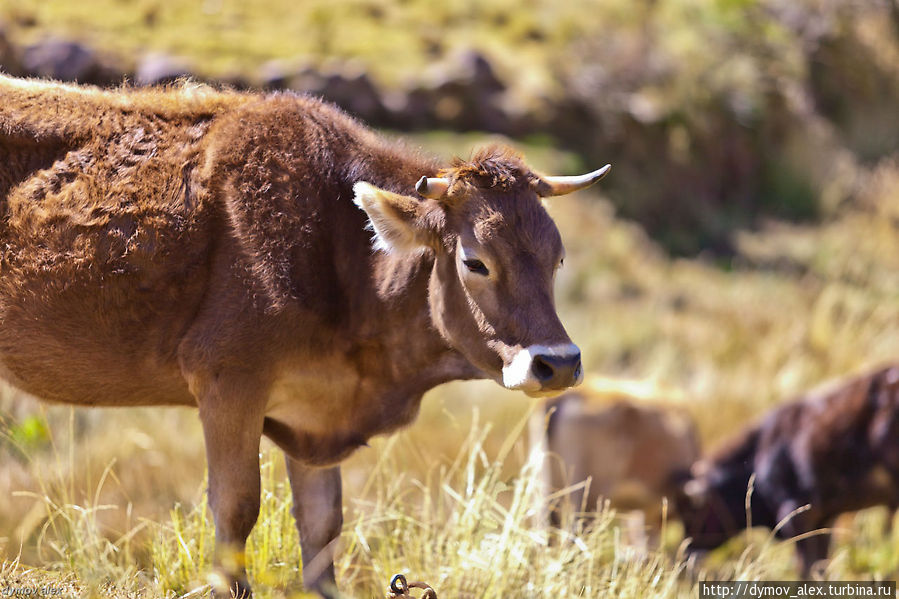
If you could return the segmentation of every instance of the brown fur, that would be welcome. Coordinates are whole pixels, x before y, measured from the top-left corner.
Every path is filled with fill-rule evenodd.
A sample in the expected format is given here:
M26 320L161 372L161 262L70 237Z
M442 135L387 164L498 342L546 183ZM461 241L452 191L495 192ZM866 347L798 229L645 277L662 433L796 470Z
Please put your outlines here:
M604 500L620 512L636 511L641 513L652 536L660 530L664 515L663 504L666 498L673 501L680 477L699 457L699 440L694 424L685 412L657 401L650 404L622 393L605 394L599 398L579 391L565 394L546 403L545 409L550 418L546 429L546 448L551 457L546 464L549 469L547 494L553 494L571 485L589 480L589 486L568 495L574 510L594 511ZM553 513L553 521L558 526L559 514Z
M509 148L493 145L480 150L468 161L455 157L451 168L443 169L439 172L439 176L451 178L451 191L456 186L462 187L470 186L501 191L510 191L531 187L539 181L539 177L528 168L524 162L521 154Z
M410 195L418 178L438 174L438 162L383 139L334 108L305 96L240 94L199 87L109 91L0 77L0 375L39 398L78 405L196 405L203 423L210 471L209 492L221 551L241 551L259 511L258 443L264 433L287 452L305 562L325 555L306 571L309 586L333 584L330 542L340 530L340 477L335 465L373 435L410 423L426 390L451 379L501 378L501 369L522 346L569 342L553 307L552 280L562 250L558 232L535 193L522 183L535 178L516 155L494 148L448 171L461 184L445 202ZM354 205L354 184L363 181L377 187L378 204L367 208L418 246L386 253L373 251L365 213ZM473 245L492 268L490 278L468 273L457 254L461 244ZM231 588L247 590L242 572L227 572Z
M697 549L711 548L719 545L748 525L745 503L750 476L755 474L750 513L751 525L772 528L785 520L777 535L788 538L831 526L836 518L843 513L883 504L894 510L899 506L899 367L889 367L849 380L835 387L812 393L775 409L758 424L732 439L693 468L693 477L683 488L691 493L680 496L679 504L684 516L686 534L693 538L692 546ZM813 535L796 543L804 576L808 574L815 563L827 557L829 533ZM792 515L794 511L807 505L808 509Z

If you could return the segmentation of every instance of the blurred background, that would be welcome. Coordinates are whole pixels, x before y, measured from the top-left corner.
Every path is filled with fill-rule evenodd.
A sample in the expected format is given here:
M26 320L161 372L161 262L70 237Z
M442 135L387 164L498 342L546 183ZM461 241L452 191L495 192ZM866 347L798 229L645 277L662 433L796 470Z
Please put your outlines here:
M499 138L523 151L536 170L569 175L613 163L612 173L596 188L550 202L569 254L556 286L561 319L583 351L588 376L640 380L662 400L682 405L696 418L705 447L712 447L774 405L818 384L899 359L899 0L460 0L442 5L425 0L202 0L0 0L0 64L6 73L106 85L167 83L183 77L242 89L303 91L321 96L392 136L401 136L448 159ZM0 393L0 497L0 553L36 563L53 563L70 551L48 523L45 498L59 496L111 506L99 516L98 529L124 535L138 523L168 518L171 505L201 502L205 462L196 414L179 409L78 411L42 405L6 387ZM426 395L419 422L389 443L399 469L426 478L436 464L450 464L477 421L484 430L484 456L515 442L503 474L513 478L525 457L516 427L533 402L487 382L448 384ZM899 537L878 537L864 521L849 526L839 539L837 576L899 572ZM344 468L348 510L373 490L368 477L388 443L383 440L355 455ZM136 548L138 563L152 558Z

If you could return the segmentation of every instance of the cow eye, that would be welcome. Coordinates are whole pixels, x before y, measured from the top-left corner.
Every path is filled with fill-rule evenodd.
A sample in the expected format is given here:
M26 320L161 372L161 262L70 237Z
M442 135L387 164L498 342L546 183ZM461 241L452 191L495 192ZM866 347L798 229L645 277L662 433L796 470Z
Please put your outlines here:
M485 276L489 274L489 272L484 263L479 260L475 259L467 259L463 261L463 263L469 271L477 274Z

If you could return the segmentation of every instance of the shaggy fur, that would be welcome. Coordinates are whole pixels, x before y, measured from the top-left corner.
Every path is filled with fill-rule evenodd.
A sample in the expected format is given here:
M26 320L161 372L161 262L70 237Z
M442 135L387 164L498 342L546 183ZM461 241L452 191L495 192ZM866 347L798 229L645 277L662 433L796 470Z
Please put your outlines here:
M457 158L453 159L452 167L440 171L438 176L450 178L450 193L451 197L457 187L474 187L508 192L518 189L532 188L539 181L539 177L526 166L520 153L505 147L493 145L481 149L468 161Z
M494 147L446 171L459 184L446 201L426 200L413 194L416 180L441 172L437 162L378 136L333 107L305 96L239 94L190 85L165 89L111 91L0 77L0 375L40 398L83 406L177 404L197 406L203 425L209 464L209 490L220 550L241 551L259 507L258 445L265 433L287 453L308 586L333 585L333 540L340 531L340 477L335 465L369 438L411 422L424 392L446 380L501 377L501 370L523 346L571 343L555 313L551 284L562 250L558 232L528 183L536 178L514 153ZM368 218L395 235L381 241L410 240L403 252L372 252ZM468 272L458 255L460 245L475 251L491 270L489 277ZM241 570L225 572L232 588L248 589ZM357 208L354 186L378 200Z

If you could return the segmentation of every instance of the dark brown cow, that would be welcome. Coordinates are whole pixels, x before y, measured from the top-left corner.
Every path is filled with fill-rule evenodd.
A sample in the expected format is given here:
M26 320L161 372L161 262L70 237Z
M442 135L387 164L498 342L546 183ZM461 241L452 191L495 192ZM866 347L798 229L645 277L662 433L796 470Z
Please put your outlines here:
M539 198L573 191L599 180L609 168L580 177L540 177L511 151L491 147L442 171L436 161L381 138L332 107L304 96L239 94L186 85L181 89L107 91L0 77L0 374L18 387L46 400L81 405L197 405L207 447L210 503L214 514L220 567L233 591L249 591L242 565L245 541L257 518L260 498L259 441L264 433L286 452L307 587L333 587L333 546L342 522L338 463L372 436L410 423L426 390L452 379L489 378L535 395L574 386L581 377L580 357L555 313L552 281L564 255L560 236Z
M692 537L692 549L712 549L747 527L746 498L751 475L756 473L750 507L751 525L772 528L784 522L777 535L782 538L790 538L831 526L839 514L883 504L894 510L899 506L899 367L890 367L851 380L837 387L811 393L794 402L776 408L758 424L728 443L708 458L696 464L679 502L687 536ZM796 542L803 575L808 576L814 564L827 557L830 536L825 532L811 535Z

